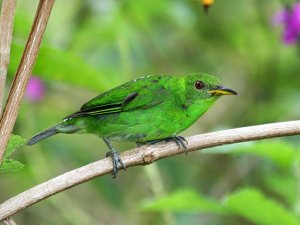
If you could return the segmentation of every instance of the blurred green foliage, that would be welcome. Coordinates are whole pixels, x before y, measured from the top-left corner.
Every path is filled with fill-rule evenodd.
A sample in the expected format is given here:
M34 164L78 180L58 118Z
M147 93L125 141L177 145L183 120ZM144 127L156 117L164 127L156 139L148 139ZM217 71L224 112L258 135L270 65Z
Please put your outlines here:
M33 74L39 74L39 76L46 80L51 81L55 80L64 82L75 85L80 86L94 90L104 89L104 87L108 87L108 82L103 78L99 72L79 58L74 55L52 47L46 46L42 46L39 51L39 55L36 63L34 67ZM11 50L11 54L15 56L10 62L10 73L13 74L17 69L23 50L23 46L19 44L13 43Z
M22 106L14 132L27 138L59 121L67 115L77 110L87 100L112 87L147 74L183 74L195 72L203 72L219 76L225 85L239 92L239 97L222 98L194 125L182 134L189 135L227 128L279 121L299 119L300 106L299 102L300 70L298 46L285 46L281 40L281 28L271 25L272 16L284 7L281 1L262 0L228 1L217 1L205 15L199 0L145 0L141 1L127 0L73 0L71 5L61 0L57 0L53 9L36 65L33 72L43 80L46 86L46 94L41 102L32 102L26 99ZM230 145L166 159L149 166L131 168L114 179L109 176L99 178L63 192L17 214L14 218L19 224L68 224L73 225L98 224L153 225L158 224L181 225L207 224L211 225L228 224L300 224L300 186L299 137L283 138L250 143ZM31 147L24 147L13 156L27 166L18 173L1 173L0 190L0 202L37 184L67 171L104 157L107 150L102 141L91 135L59 135ZM7 87L9 87L21 56L30 28L38 1L30 0L19 0L17 5L11 61ZM123 150L133 147L132 143L115 143L118 149Z
M146 204L143 208L144 211L155 211L159 212L168 210L174 212L181 212L190 213L201 212L199 213L207 212L215 214L231 214L240 216L253 222L256 224L267 225L284 224L289 225L295 225L300 223L300 219L284 208L279 203L267 198L258 190L246 188L228 195L224 201L218 203L211 200L205 199L205 197L201 197L194 192L189 190L183 190L172 193L165 197L161 198L156 201Z
M0 173L7 172L15 172L21 170L24 166L23 164L15 160L11 159L10 158L13 153L14 153L16 149L25 144L25 139L17 135L12 135L9 140L6 151L5 152L2 163L0 165Z
M190 189L186 190L182 190L174 192L176 193L171 193L164 197L159 197L156 201L144 202L140 208L144 211L154 211L159 212L169 210L169 211L190 213L201 212L224 213L227 212L217 203L211 200L207 199L203 196L201 196L196 192Z

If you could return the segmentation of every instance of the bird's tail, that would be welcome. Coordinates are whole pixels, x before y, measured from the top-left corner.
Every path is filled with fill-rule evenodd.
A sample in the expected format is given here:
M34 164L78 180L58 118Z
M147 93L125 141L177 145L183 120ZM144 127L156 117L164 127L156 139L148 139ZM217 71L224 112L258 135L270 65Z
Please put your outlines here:
M59 133L74 133L78 131L79 129L79 128L73 125L69 125L64 122L61 123L56 125L50 128L35 135L35 136L28 140L26 144L29 145L33 145L40 141L52 136Z

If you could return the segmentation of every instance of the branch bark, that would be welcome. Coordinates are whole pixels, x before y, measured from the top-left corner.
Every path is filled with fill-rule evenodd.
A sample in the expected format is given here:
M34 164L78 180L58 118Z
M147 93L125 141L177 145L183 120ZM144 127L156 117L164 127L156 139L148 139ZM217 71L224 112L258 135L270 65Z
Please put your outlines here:
M0 19L0 73L0 115L1 115L4 96L6 78L7 72L7 68L9 63L10 57L10 51L12 36L13 28L14 16L15 12L16 2L15 0L3 0L2 5Z
M103 159L73 170L40 184L17 195L9 199L0 205L0 221L44 199L77 185L92 179L112 172L112 161L108 158ZM296 135L300 135L300 120L296 121L293 121L260 125L233 129L208 133L194 136L186 138L188 142L187 146L189 151L194 151L198 149L202 149L227 144L277 137ZM129 151L124 152L121 156L122 159L127 168L134 166L150 164L160 159L180 154L185 153L185 149L178 149L178 146L172 142L160 143L149 146L142 146Z
M15 76L14 79L2 117L0 121L0 163L1 163L9 138L14 126L21 103L26 89L27 83L31 74L38 52L41 41L52 9L55 0L40 0L37 10L33 25L23 53L22 58Z

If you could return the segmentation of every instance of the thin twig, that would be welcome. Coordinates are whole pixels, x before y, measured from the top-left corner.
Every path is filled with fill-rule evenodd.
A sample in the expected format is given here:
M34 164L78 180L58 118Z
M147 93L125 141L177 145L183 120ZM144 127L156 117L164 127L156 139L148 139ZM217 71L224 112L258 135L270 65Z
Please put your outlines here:
M37 10L33 25L23 53L22 58L15 76L2 117L0 121L0 162L1 162L10 136L14 126L17 116L30 75L37 56L40 44L48 21L51 11L53 5L55 0L40 0Z
M106 158L68 172L45 182L23 192L9 199L0 205L0 221L42 200L65 190L74 186L92 179L112 172L112 161L108 158ZM298 121L293 121L238 128L229 130L220 131L193 136L187 138L188 144L187 146L189 151L194 151L198 149L202 149L227 144L277 137L296 135L300 135L300 120ZM121 154L122 159L127 168L129 167L149 164L158 160L175 155L185 153L185 149L178 149L178 146L172 142L166 143L159 143L155 145L139 147Z
M4 96L5 90L5 85L7 72L7 68L9 63L10 57L10 49L12 37L13 28L14 16L15 12L16 2L15 0L3 0L2 5L0 19L0 115L1 115Z
M2 5L0 19L0 74L0 117L2 113L2 106L4 98L5 90L5 85L7 73L7 70L10 59L10 50L12 38L13 29L14 17L16 5L16 1L14 0L3 0ZM3 221L5 225L16 225L16 224L11 217L7 218Z

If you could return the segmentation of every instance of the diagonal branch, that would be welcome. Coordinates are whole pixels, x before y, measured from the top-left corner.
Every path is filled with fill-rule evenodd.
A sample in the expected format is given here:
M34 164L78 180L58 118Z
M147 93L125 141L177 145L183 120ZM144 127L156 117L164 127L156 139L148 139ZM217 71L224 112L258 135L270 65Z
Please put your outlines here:
M23 53L22 58L15 76L14 79L2 117L0 121L0 165L2 160L9 138L14 126L17 116L23 97L28 81L36 59L41 41L52 9L55 0L40 0L37 10L33 25Z
M10 51L12 36L13 28L14 16L15 12L16 2L15 0L3 0L2 5L0 19L0 73L0 114L1 116L2 108L2 102L3 104L5 85L7 72L7 68L9 63L10 57Z
M112 164L110 159L106 158L73 170L45 182L23 192L9 199L0 205L0 221L40 201L67 189L92 179L112 172ZM277 137L296 135L300 135L300 120L296 121L293 121L260 125L233 129L214 132L193 136L187 138L188 144L187 146L189 151L194 151L198 149L202 149L227 144ZM158 160L175 155L185 153L185 149L178 149L178 146L172 142L167 143L160 143L149 146L142 146L126 152L120 155L126 167L128 167L149 164Z

